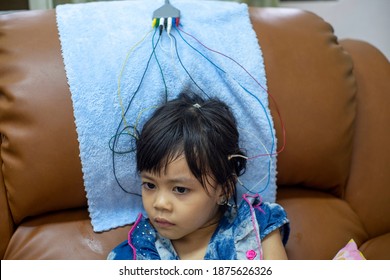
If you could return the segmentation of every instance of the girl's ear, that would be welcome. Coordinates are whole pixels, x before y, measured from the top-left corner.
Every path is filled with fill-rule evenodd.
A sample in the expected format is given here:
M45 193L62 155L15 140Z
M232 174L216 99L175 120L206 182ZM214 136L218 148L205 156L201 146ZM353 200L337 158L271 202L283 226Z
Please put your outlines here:
M235 177L233 177L228 180L224 185L219 185L218 188L217 192L218 199L217 204L221 205L225 205L229 203L230 199L234 196L235 191L235 187L237 176L235 175L231 175Z
M228 202L229 198L227 191L226 193L227 189L226 186L220 185L217 186L216 194L217 204L220 205L224 205Z

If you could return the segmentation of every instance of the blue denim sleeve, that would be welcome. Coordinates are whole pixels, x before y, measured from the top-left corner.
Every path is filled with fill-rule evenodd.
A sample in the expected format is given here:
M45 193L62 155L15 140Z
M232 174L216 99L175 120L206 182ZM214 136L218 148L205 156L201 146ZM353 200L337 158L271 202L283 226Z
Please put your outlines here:
M130 246L129 245L127 240L125 240L116 247L108 254L107 259L108 260L132 260L134 259L133 252Z
M263 202L259 207L255 208L256 216L260 229L260 236L262 240L269 234L278 228L280 230L283 244L286 245L290 232L289 221L287 217L287 214L283 207L276 203Z

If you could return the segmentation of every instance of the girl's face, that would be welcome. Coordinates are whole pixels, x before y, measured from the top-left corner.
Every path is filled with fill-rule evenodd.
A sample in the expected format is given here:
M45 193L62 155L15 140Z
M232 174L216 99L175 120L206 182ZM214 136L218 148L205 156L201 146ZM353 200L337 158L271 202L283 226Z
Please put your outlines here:
M200 229L216 223L219 218L219 208L218 201L220 201L221 187L216 188L210 185L207 186L207 192L196 178L191 172L189 168L185 157L182 156L169 163L165 171L158 175L145 172L141 172L142 186L142 196L143 204L151 223L154 227L162 236L171 240L179 240L183 238L189 238ZM209 182L213 182L209 177Z

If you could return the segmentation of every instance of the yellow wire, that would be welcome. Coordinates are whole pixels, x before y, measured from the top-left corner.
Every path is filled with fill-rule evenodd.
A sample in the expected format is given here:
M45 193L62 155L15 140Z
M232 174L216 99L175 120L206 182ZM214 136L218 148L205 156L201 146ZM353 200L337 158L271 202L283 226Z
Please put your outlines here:
M151 109L158 108L158 106L153 106L145 108L141 111L140 111L137 117L136 122L133 129L134 131L134 136L138 141L137 132L136 134L136 129L138 126L139 120L140 122L141 117L143 114L145 112Z
M142 39L138 42L129 50L127 54L118 78L118 88L117 93L122 113L122 118L124 122L125 127L128 127L127 120L126 122L125 115L125 109L123 103L123 101L121 95L121 81L124 71L126 65L132 52L142 43L153 30L153 28L151 28L150 31L147 32ZM129 133L131 136L131 133L129 129ZM132 136L136 137L135 135Z

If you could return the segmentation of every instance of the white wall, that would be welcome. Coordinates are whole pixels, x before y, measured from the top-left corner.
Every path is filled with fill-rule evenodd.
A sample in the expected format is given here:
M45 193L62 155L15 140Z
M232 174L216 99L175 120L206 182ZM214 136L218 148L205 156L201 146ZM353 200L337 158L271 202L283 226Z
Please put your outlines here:
M29 0L29 7L31 10L40 9L48 9L53 8L53 5L51 0Z
M335 34L339 39L352 38L363 40L370 43L379 49L390 59L390 0L339 0L337 1L317 1L313 2L303 1L296 2L292 1L286 2L280 2L280 7L294 7L314 12L332 25L335 30Z

